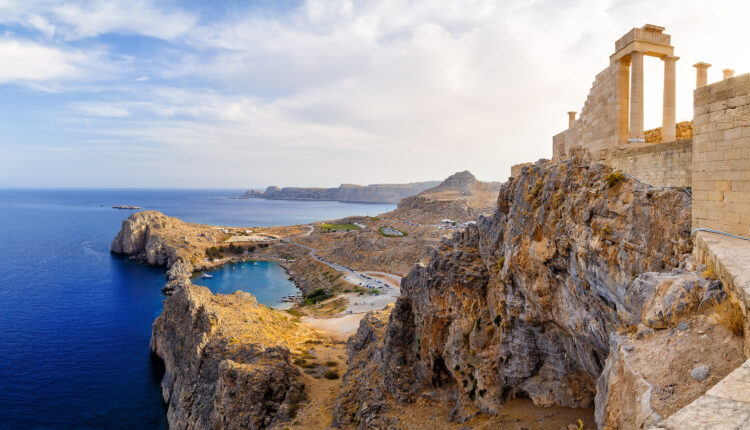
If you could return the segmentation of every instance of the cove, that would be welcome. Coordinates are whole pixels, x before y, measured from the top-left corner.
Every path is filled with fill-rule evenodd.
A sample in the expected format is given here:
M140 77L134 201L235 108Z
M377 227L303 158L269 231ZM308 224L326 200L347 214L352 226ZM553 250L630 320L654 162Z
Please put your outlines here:
M195 284L208 287L214 294L232 294L238 290L250 293L261 303L269 307L283 308L284 304L277 301L282 297L299 293L299 291L291 280L289 280L286 272L278 263L266 261L249 261L237 263L230 263L213 270L196 273L191 280ZM211 279L201 278L200 273L212 275Z

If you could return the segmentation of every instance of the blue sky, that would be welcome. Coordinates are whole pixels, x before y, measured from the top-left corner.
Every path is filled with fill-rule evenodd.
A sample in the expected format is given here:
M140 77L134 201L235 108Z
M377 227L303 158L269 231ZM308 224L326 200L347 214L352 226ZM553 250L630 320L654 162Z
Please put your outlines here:
M0 0L0 187L242 187L276 185L334 186L340 183L403 182L443 178L464 168L487 180L506 180L510 165L551 155L551 136L567 127L567 110L580 110L596 73L606 67L616 39L632 27L650 23L667 26L678 57L678 119L690 119L695 61L711 62L710 80L720 80L722 68L750 71L746 50L748 5L740 1L565 1L549 0L507 1L474 0L354 1L210 1L93 0L76 2L19 0ZM646 126L660 125L661 67L657 59L646 63Z

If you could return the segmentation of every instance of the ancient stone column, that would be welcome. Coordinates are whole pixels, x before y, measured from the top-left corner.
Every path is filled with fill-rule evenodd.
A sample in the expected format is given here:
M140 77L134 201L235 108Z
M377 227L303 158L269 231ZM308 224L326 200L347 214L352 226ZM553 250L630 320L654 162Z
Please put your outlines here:
M630 117L630 125L629 142L644 142L644 78L643 59L644 53L635 51L631 53L631 84Z
M733 76L735 72L733 69L724 69L723 72L723 79L725 80L730 78L733 77Z
M707 85L707 69L712 65L704 62L700 62L693 65L696 69L696 89Z
M626 56L619 60L617 74L618 96L618 103L617 108L618 114L617 137L617 143L627 143L629 136L629 115L630 75L630 57Z
M576 119L576 112L574 111L570 111L568 112L569 120L569 128L572 128Z
M679 57L671 56L662 57L664 64L664 82L663 107L662 142L671 142L676 140L676 78L675 65Z

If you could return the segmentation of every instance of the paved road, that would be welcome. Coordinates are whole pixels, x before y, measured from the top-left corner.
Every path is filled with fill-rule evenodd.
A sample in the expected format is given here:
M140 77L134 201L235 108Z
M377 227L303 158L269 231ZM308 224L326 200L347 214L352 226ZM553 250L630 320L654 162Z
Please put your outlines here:
M343 273L345 280L353 284L368 289L378 289L381 293L377 295L352 293L343 294L350 300L345 313L362 313L381 309L391 303L395 302L396 298L400 296L400 276L383 272L359 272L337 263L331 262L318 256L315 249L309 246L298 243L290 239L281 239L281 241L301 247L308 250L313 258L317 261L327 265L333 269ZM309 236L315 228L311 226L311 230L307 232L304 236Z

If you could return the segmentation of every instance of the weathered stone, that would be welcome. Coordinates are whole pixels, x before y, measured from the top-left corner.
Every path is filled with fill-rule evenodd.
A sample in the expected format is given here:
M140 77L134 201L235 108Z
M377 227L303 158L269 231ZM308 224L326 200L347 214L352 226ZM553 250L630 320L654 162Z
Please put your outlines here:
M435 391L455 404L457 418L469 416L476 410L499 413L508 395L526 395L537 405L589 406L593 404L597 381L609 351L610 334L620 325L639 319L642 304L651 298L651 293L631 294L634 274L673 269L690 249L689 196L680 190L651 188L628 177L619 178L611 185L604 179L611 171L600 165L579 165L573 160L546 167L541 164L524 168L522 174L501 187L494 216L480 218L476 226L471 226L442 243L425 266L415 266L402 283L402 295L392 313L383 343L383 382L368 380L351 389L370 394L382 389L400 401L410 401L423 390Z
M704 365L700 366L698 366L694 368L690 371L690 376L694 379L698 381L702 381L708 378L709 372L709 367Z

